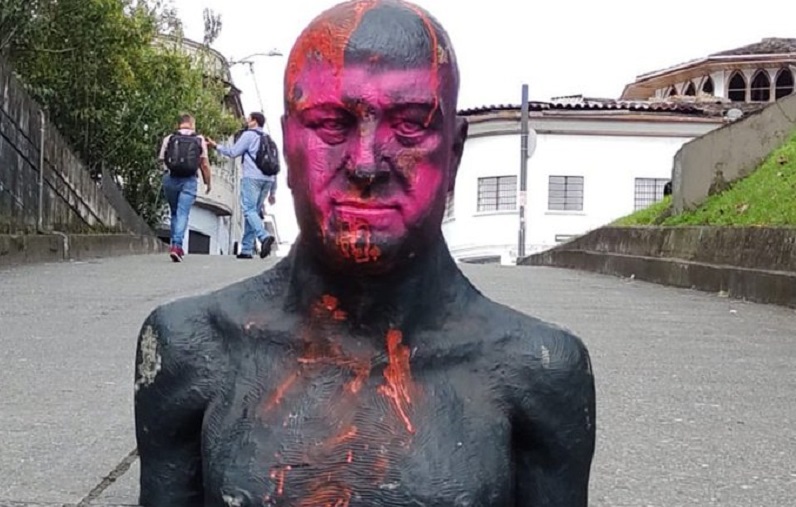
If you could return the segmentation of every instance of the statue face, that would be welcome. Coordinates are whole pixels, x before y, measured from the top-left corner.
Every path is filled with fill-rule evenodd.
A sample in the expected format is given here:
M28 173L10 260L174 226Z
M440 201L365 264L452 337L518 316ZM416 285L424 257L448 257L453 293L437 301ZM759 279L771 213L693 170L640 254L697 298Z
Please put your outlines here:
M424 24L420 14L401 3L386 2L391 9L399 8L420 23L437 49L425 63L410 61L403 65L392 54L379 59L380 52L368 46L368 35L397 29L384 22L379 28L380 15L368 21L366 10L382 2L345 3L320 16L301 36L291 55L286 82L286 115L283 119L284 150L289 170L288 178L302 235L322 259L338 266L358 266L365 270L386 270L408 260L439 237L447 190L452 189L466 133L466 123L455 118L456 90L454 72L439 60L453 54L437 40L430 25ZM357 40L357 49L369 56L359 59L351 48L353 38ZM416 46L410 34L402 43ZM368 28L356 33L365 22Z

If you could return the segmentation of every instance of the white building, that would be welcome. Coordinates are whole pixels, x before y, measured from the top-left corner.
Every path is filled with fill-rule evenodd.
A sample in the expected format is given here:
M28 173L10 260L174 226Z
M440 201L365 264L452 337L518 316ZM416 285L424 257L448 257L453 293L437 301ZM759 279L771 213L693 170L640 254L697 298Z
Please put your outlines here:
M759 42L714 54L660 70L640 75L635 82L628 84L622 94L621 99L632 100L655 98L662 99L674 96L695 96L701 94L722 98L738 104L757 104L770 102L791 94L794 90L794 72L796 68L796 38L766 38Z
M670 177L673 156L682 144L721 125L724 120L720 117L704 115L692 105L634 103L570 98L563 101L531 104L529 125L536 133L536 147L528 163L526 199L526 255L546 249L657 201ZM495 106L459 112L470 121L470 133L457 177L455 195L450 197L443 232L454 257L462 261L516 263L519 231L520 114L520 106Z
M531 104L529 126L536 134L536 148L527 164L525 255L548 249L563 241L609 223L662 199L664 186L671 178L673 156L683 144L727 123L729 110L746 113L793 92L796 63L796 39L765 39L758 43L640 76L626 87L620 100L567 97ZM516 263L519 236L520 106L488 106L459 112L470 121L470 132L457 178L455 195L449 197L443 232L454 257L461 261Z

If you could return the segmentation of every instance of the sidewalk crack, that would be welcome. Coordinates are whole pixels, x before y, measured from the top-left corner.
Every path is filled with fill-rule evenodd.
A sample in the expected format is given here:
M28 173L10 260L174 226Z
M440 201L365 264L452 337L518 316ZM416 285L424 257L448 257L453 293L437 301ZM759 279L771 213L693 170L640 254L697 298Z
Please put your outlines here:
M137 448L131 451L128 455L117 464L109 474L100 481L75 507L87 507L115 482L125 474L138 457L138 453Z

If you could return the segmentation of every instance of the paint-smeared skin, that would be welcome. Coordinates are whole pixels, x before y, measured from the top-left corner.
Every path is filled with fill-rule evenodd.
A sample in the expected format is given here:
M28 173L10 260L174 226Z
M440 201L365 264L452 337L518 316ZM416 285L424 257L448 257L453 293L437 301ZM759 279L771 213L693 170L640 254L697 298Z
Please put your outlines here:
M154 506L387 506L483 506L532 505L585 507L591 457L594 449L594 386L587 352L577 337L487 300L471 286L448 256L443 244L435 268L447 283L425 289L413 304L413 318L400 333L377 318L354 330L349 324L354 309L343 308L332 294L309 298L320 286L294 252L271 271L212 294L164 305L147 318L159 339L162 368L153 384L141 387L135 397L141 469L141 506ZM289 287L300 279L307 293L296 296ZM250 316L264 315L264 321L250 325Z

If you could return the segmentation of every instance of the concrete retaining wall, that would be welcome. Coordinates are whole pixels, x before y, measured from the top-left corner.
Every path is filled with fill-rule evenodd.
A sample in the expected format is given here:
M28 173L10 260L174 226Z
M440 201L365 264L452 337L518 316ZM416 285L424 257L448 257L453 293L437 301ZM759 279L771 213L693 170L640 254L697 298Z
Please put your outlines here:
M627 277L678 287L692 288L705 291L726 293L730 296L756 302L779 304L796 308L796 228L723 227L604 227L550 250L524 258L519 264L562 267Z
M34 263L79 260L116 256L158 253L167 252L167 247L158 238L151 236L113 234L115 235L0 235L0 268Z
M41 226L43 230L77 234L95 232L129 232L142 235L155 235L151 229L131 206L114 180L110 171L104 170L100 179L93 178L85 164L78 158L58 131L41 116L42 109L26 92L7 64L0 60L0 234L19 234L36 232L38 228L39 210L39 179L41 175Z
M686 209L693 209L703 202L712 192L712 188L720 190L729 183L745 176L754 171L769 154L783 143L796 128L796 95L789 95L738 121L710 132L683 145L675 156L672 175L673 207L676 214Z

